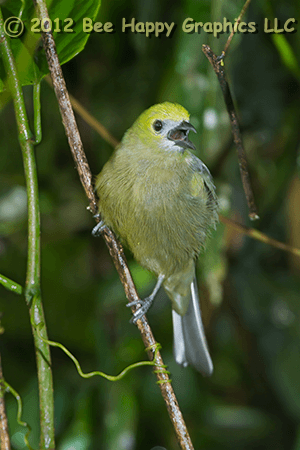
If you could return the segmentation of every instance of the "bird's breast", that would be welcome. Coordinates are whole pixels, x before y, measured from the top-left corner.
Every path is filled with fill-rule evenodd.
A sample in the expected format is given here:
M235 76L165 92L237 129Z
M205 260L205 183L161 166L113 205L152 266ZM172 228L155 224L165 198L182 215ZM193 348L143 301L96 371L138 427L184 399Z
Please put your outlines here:
M136 259L145 267L157 273L172 273L177 270L181 270L189 261L197 256L204 244L207 226L206 195L200 180L195 176L195 172L182 158L162 158L158 160L145 158L132 161L122 161L122 166L119 171L118 159L114 162L113 170L109 170L109 177L102 178L99 195L101 204L101 193L103 199L107 199L100 208L102 214L108 225L112 225L114 230L133 253Z

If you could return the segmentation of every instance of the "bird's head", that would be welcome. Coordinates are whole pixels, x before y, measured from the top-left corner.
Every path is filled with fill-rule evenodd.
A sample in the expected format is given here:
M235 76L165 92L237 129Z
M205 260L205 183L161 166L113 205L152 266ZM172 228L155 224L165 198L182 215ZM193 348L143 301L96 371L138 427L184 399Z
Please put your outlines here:
M196 132L195 128L189 123L189 115L185 108L178 104L167 102L157 104L144 111L138 118L129 130L129 134L139 138L142 143L148 147L154 147L167 151L178 151L183 152L186 148L195 150L194 144L187 138L190 130Z

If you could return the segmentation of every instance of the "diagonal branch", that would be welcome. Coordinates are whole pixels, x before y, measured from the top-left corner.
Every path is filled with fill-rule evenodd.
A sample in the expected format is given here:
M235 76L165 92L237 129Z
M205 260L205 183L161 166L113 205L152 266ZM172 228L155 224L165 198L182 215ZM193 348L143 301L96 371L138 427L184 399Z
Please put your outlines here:
M230 45L232 39L235 33L236 33L237 27L240 23L243 16L251 1L252 0L246 0L246 1L240 13L238 18L237 18L234 26L228 38L224 48L223 53L226 54Z
M97 211L97 202L92 183L92 175L85 155L63 76L59 62L53 37L47 20L49 18L47 9L44 0L37 0L37 7L39 18L43 21L45 30L50 29L42 33L43 43L54 88L57 98L63 122L73 158L74 158L81 182L84 188L90 204L89 208L94 215ZM158 364L155 371L161 392L166 404L181 449L188 450L193 450L193 446L174 392L167 371L163 369L163 359L158 351L156 359ZM106 227L102 233L108 247L124 288L127 298L129 302L139 299L123 252L122 247L112 232ZM137 321L137 325L147 350L149 359L153 361L154 349L156 342L145 315L142 319ZM133 313L137 307L133 307L132 309Z
M222 57L217 57L208 45L203 45L202 49L212 66L214 71L217 75L224 98L224 99L231 123L233 137L237 148L238 157L241 176L249 210L249 216L251 220L255 220L259 218L251 185L246 154L243 146L241 133L229 86L225 74L224 62Z
M247 159L243 144L238 120L230 90L225 74L224 58L227 52L238 25L240 22L251 0L246 0L246 1L227 41L220 57L217 57L208 45L203 45L201 49L211 64L218 78L230 120L234 141L236 145L240 170L243 186L247 201L249 210L249 217L251 220L255 220L259 218L256 207L249 174Z

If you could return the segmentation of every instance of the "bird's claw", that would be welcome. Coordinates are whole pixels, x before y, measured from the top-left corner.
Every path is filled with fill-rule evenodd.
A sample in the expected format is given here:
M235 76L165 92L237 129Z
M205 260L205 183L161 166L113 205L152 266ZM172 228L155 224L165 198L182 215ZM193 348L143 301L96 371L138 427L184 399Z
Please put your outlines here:
M101 233L106 227L104 221L100 220L100 221L92 230L92 235L95 237L99 236ZM100 217L99 214L97 214L93 217L99 218Z
M164 275L160 274L158 278L157 282L151 294L143 300L136 300L129 302L126 306L128 307L140 305L137 309L133 314L133 316L130 321L130 323L134 323L134 325L137 321L137 320L141 319L143 315L147 313L164 279Z
M137 320L141 319L144 314L146 314L150 307L152 303L153 299L150 295L149 297L147 297L143 300L135 300L131 302L126 304L127 307L135 306L138 305L142 305L133 313L133 317L130 319L130 323L136 324Z

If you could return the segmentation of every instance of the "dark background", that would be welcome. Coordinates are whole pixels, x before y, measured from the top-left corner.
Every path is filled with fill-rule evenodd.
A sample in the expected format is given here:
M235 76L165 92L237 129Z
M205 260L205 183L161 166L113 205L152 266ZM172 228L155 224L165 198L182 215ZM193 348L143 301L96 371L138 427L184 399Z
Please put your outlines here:
M260 217L258 223L250 223L227 115L217 78L201 50L202 43L210 44L215 53L220 54L228 37L226 33L217 38L207 33L185 34L180 27L187 16L203 22L223 21L224 16L233 23L244 2L222 1L103 1L98 17L101 22L111 21L115 26L114 34L92 34L84 50L62 68L70 91L118 140L142 111L156 102L175 101L186 107L198 132L192 139L197 148L197 154L211 169L220 199L221 213L249 226L254 226L274 238L300 247L299 114L300 45L299 32L283 35L290 47L284 50L279 36L263 33L264 18L299 18L300 2L252 2L244 20L256 23L258 33L238 33L233 39L226 62L227 72L239 115ZM181 408L196 449L262 449L283 450L300 448L300 376L299 281L300 259L244 236L220 224L199 260L198 275L206 333L215 367L213 377L205 379L191 368L183 369L173 361L171 311L170 302L160 293L148 316L156 338L163 346L163 358L168 365ZM43 140L36 150L41 206L42 292L49 337L67 346L79 359L85 372L98 369L115 375L129 364L147 358L138 331L129 321L131 312L125 307L125 296L104 242L90 235L94 223L70 153L53 91L44 81L42 87L42 112ZM73 364L61 350L51 348L54 378L57 449L149 450L159 445L169 450L178 448L164 403L149 367L136 369L119 382L112 383L100 378L85 380L79 377ZM26 195L22 162L12 105L8 105L0 116L1 151L0 156L0 272L23 285L26 273L27 239ZM5 378L23 396L24 418L32 427L33 446L38 442L38 401L35 358L28 313L24 299L0 287L0 308L5 332L1 337L2 360ZM78 123L92 172L96 175L112 153L112 148L78 116ZM121 33L122 17L139 21L175 22L178 26L172 37L146 38L144 34ZM127 253L139 293L143 297L151 291L156 279L137 265ZM21 450L24 430L17 425L15 400L7 394L7 409L14 448ZM28 114L32 122L32 87L25 87Z

